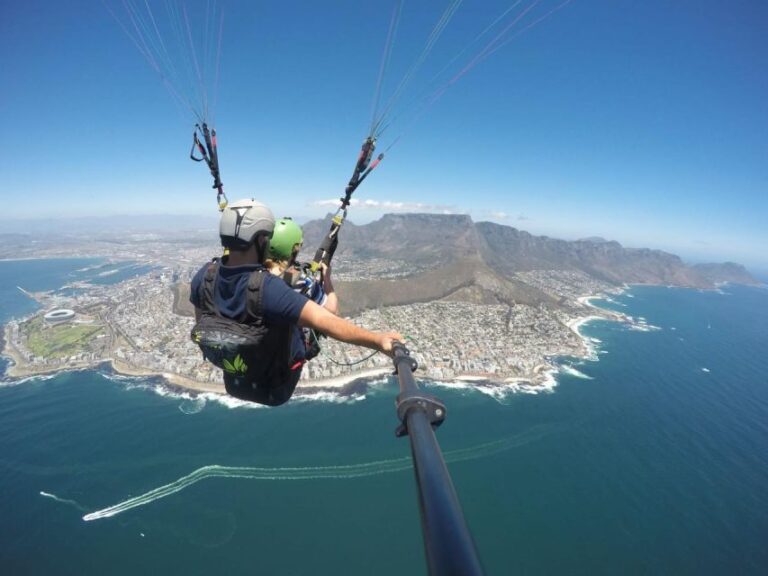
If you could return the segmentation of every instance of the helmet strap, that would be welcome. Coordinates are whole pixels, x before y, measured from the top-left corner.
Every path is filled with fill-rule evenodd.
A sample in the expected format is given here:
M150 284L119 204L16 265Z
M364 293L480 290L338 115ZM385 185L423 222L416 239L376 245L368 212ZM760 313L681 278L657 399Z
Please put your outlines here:
M269 236L264 233L258 233L254 241L255 246L259 263L264 263L265 261L268 244Z

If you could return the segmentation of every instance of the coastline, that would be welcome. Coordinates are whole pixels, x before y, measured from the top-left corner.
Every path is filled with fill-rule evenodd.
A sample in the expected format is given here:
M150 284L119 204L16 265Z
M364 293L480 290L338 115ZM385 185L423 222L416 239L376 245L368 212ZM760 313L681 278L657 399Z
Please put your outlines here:
M557 361L556 358L565 358L565 356L547 356L533 368L532 373L524 376L505 377L501 380L493 378L493 375L483 376L475 374L459 374L442 383L450 387L472 386L479 391L494 396L503 395L505 390L524 393L535 394L539 392L552 392L557 385L556 374L563 372L563 364ZM593 339L581 333L580 328L594 321L633 322L630 318L622 313L599 307L590 301L606 298L603 294L583 295L575 299L578 303L594 312L583 316L578 316L563 323L581 339L583 352L566 357L593 361L597 360ZM623 294L629 287L625 285L616 291L615 295Z
M29 261L33 261L51 259L58 259L60 258L38 257L26 257L22 258L0 258L0 262L14 262ZM60 259L68 259L63 257Z
M166 383L174 387L201 393L210 393L226 395L223 383L201 382L178 374L167 372L159 373L137 367L111 358L109 362L114 371L121 375L133 377L159 377L164 379ZM374 368L353 372L349 374L325 379L307 380L300 380L295 391L332 388L342 388L360 379L366 379L378 377L391 373L391 368Z
M153 371L110 358L95 362L44 369L29 370L16 363L19 358L16 353L9 353L7 345L1 354L12 360L7 367L4 376L17 380L54 375L60 373L88 370L98 371L100 366L107 365L117 375L132 378L161 378L164 385L180 390L200 394L215 394L226 397L223 383L202 382L174 373ZM506 389L534 392L541 390L549 390L554 387L554 375L559 370L557 366L545 362L536 366L532 375L525 377L511 377L496 381L492 377L473 374L459 374L441 383L449 386L464 387L473 385L479 388L502 391ZM339 393L358 381L379 379L392 374L392 367L377 367L328 378L309 380L301 379L296 388L295 395L310 394L326 391Z
M7 324L3 329L5 345L0 353L11 360L5 370L4 376L17 379L48 375L56 373L83 370L98 370L101 365L108 364L113 372L123 376L141 378L161 378L166 385L177 389L202 394L210 393L227 396L222 382L204 382L179 374L143 368L111 357L83 363L52 367L29 368L26 361L11 343ZM495 395L510 391L535 393L539 391L551 391L557 384L555 375L563 369L557 357L545 355L529 374L505 377L497 374L459 373L445 380L439 379L438 384L459 387L473 387L483 392ZM608 297L604 294L591 294L578 297L576 301L585 309L586 315L568 319L562 323L580 338L582 345L581 351L569 357L596 360L593 341L579 330L591 321L599 320L632 322L631 318L621 313L597 306L591 301ZM329 378L315 379L301 379L296 389L298 395L309 395L321 392L329 392L343 395L362 388L350 386L357 381L381 378L392 373L392 366L368 368ZM617 289L616 295L623 293L629 286Z
M592 321L600 320L615 321L619 321L619 318L612 318L593 314L582 317L578 317L568 322L566 326L572 330L576 334L585 341L585 345L589 343L588 338L580 332L580 328Z
M376 368L372 368L351 372L345 375L341 375L329 378L307 380L300 380L297 386L297 391L321 388L342 388L360 379L367 379L380 378L392 374L394 368L390 367L380 367Z
M93 362L63 366L30 369L25 366L26 362L6 339L6 344L0 354L11 360L3 375L14 380L38 377L59 373L87 370L97 370L106 363L114 373L123 376L139 378L162 378L166 384L172 387L199 393L211 393L226 396L223 383L203 382L174 373L153 371L112 358L108 358ZM392 367L379 367L355 371L348 374L328 378L309 380L301 379L295 391L315 392L327 389L338 390L348 386L358 380L380 378L392 373Z

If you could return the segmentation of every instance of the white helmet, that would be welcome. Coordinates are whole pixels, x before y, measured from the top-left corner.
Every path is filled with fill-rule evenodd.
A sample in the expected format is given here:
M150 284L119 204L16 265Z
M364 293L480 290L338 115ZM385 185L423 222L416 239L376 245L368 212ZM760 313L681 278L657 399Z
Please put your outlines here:
M271 236L275 225L275 219L270 209L263 204L252 199L243 199L230 204L223 210L220 221L219 233L224 246L229 248L246 247L253 242L256 236L261 233Z

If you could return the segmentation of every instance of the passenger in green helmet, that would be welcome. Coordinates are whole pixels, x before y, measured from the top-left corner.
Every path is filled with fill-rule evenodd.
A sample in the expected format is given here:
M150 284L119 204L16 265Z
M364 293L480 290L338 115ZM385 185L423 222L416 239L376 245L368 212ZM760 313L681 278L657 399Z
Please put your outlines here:
M321 264L321 281L317 282L314 276L307 273L306 267L297 261L297 257L303 245L303 232L300 226L291 219L286 217L276 221L268 252L268 258L265 265L269 271L275 275L280 276L296 291L306 296L333 314L338 314L338 298L334 289L331 277L331 269L325 264Z
M333 286L330 267L325 264L321 264L319 280L314 274L309 272L308 268L297 261L297 257L302 247L303 241L303 232L300 226L291 219L286 217L276 223L268 252L268 258L264 265L274 275L282 277L287 284L296 292L306 297L333 314L338 314L339 306L338 298ZM303 328L302 333L306 350L305 360L310 360L318 355L321 351L320 342L322 335L309 328Z
M279 262L288 262L293 260L301 249L303 242L303 232L300 226L291 219L286 217L277 221L274 228L268 254L270 259Z

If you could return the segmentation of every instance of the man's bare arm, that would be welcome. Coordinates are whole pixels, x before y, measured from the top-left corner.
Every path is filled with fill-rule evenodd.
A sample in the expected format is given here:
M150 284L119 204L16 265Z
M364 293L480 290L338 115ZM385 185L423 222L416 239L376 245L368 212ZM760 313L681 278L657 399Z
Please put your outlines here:
M323 308L335 315L338 315L339 311L338 297L337 297L335 291L330 293L326 293L327 298Z
M391 355L393 342L404 340L398 332L373 332L355 325L348 321L329 312L312 301L308 301L303 308L299 318L298 326L313 328L337 340L348 343L363 346L386 353Z

